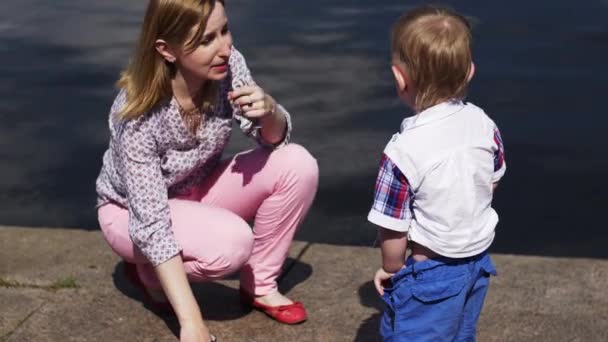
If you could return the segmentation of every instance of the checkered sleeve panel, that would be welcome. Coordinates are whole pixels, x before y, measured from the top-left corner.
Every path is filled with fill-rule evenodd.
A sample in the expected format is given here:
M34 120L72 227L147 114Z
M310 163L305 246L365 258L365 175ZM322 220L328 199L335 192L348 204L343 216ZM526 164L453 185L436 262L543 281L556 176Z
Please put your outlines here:
M494 173L493 182L498 182L502 177L506 171L506 167L504 147L503 141L500 132L498 128L494 128L494 136L493 138L495 147L494 154Z
M383 154L380 164L380 169L375 186L374 201L372 206L372 210L395 219L403 220L411 218L410 202L411 198L411 191L406 177L401 171L387 156Z

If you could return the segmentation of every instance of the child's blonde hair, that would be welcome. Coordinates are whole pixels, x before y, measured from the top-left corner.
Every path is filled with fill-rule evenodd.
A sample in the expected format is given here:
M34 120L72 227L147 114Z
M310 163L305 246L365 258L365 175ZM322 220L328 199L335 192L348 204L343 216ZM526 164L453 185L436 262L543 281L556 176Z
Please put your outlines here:
M129 119L135 118L146 113L161 102L168 100L172 96L171 79L175 72L174 65L168 63L156 50L155 45L156 39L162 39L172 46L183 46L186 52L194 51L198 46L206 25L207 20L216 4L215 0L150 0L147 9L135 52L127 67L122 73L117 83L118 87L126 91L126 103L119 114L122 118ZM203 108L209 107L214 94L214 86L206 85L203 96L204 100ZM193 36L191 30L196 27L196 31ZM223 4L224 0L217 0Z
M466 18L448 9L430 6L417 8L404 14L395 24L392 31L392 52L393 62L402 64L405 68L407 75L417 89L414 104L415 110L419 112L434 105L447 100L464 98L471 71L472 54L471 49L472 40L469 23Z

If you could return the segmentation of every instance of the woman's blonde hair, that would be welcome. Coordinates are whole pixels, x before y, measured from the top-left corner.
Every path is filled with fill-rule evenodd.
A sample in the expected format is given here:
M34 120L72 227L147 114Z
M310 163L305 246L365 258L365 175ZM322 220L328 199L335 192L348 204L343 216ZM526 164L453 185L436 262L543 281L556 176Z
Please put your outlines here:
M164 39L169 45L183 47L186 52L194 51L197 47L206 25L207 20L215 5L216 0L150 0L147 9L135 52L127 67L122 73L117 83L118 87L126 91L126 102L119 114L123 119L132 119L144 114L163 101L168 101L172 97L171 80L175 72L174 64L169 63L156 51L155 44L157 39ZM207 96L203 95L208 101L214 87L205 86ZM192 33L192 29L196 27L196 32ZM223 4L224 0L217 0Z
M405 67L407 75L416 87L415 110L419 112L441 102L452 99L461 99L465 97L471 69L472 56L471 49L472 40L469 21L462 16L449 9L429 6L425 6L413 10L403 15L395 24L392 31L392 48L393 60L402 63Z

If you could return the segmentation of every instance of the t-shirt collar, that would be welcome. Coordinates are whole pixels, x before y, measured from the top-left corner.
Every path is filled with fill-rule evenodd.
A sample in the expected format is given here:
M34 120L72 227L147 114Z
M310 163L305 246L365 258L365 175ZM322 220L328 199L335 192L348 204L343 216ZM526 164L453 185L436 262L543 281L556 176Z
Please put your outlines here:
M461 100L449 100L430 107L415 115L404 119L401 126L401 131L412 129L436 121L440 120L456 113L463 109L465 105Z

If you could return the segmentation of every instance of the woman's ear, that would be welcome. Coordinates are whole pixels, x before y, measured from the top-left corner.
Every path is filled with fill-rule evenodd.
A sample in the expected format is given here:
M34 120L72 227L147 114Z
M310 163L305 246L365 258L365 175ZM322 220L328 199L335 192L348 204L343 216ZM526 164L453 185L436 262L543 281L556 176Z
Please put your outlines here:
M391 68L394 77L396 82L397 87L399 92L404 92L407 88L407 77L401 67L395 64L393 64Z
M168 62L170 63L174 63L177 59L176 55L167 42L161 39L157 39L155 42L155 48L160 55Z
M471 65L469 73L467 80L467 82L470 82L473 77L475 73L475 65L472 61L471 64Z

